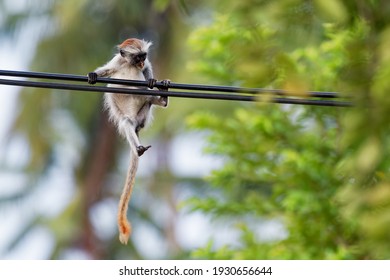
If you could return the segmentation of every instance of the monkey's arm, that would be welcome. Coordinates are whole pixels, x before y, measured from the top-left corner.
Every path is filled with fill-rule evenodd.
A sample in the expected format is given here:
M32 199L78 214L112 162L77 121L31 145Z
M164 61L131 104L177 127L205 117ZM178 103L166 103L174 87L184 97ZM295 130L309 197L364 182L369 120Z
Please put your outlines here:
M122 59L120 55L116 55L113 59L106 64L100 67L99 67L93 72L88 73L88 83L91 84L95 84L97 79L97 77L109 77L111 76L119 70L119 66L122 64L121 61Z
M145 60L145 65L143 70L142 71L143 74L146 81L151 80L149 79L153 79L153 71L152 66L148 59Z
M151 89L153 89L157 80L153 78L153 72L151 64L149 61L150 60L145 60L145 66L142 72L144 76L146 81L148 81L150 90ZM155 96L151 98L151 103L154 105L165 107L168 105L168 98L167 96L163 96L159 97L157 96ZM170 82L169 80L168 80L163 80L164 84L165 82L168 87ZM161 90L163 89L158 88Z

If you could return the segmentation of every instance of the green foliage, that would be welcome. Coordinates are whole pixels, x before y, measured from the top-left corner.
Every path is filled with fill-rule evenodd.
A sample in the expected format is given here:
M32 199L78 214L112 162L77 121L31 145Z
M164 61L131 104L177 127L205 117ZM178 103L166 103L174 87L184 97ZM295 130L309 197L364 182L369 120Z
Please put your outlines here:
M234 13L227 15L215 15L211 24L195 30L190 37L189 44L197 55L197 62L189 62L190 69L206 75L209 80L233 84L243 84L255 87L279 87L296 91L315 90L338 91L353 97L358 107L351 109L330 109L273 105L265 103L238 108L227 118L214 113L200 112L189 117L188 123L193 129L209 131L207 152L220 156L225 162L221 169L213 171L208 180L215 189L207 198L193 198L188 201L194 211L202 211L217 219L235 219L240 236L239 245L227 244L220 248L215 247L213 240L193 253L194 258L233 259L338 259L389 258L390 185L388 173L390 169L389 150L389 116L390 104L386 95L390 86L388 77L390 66L388 46L390 25L380 10L384 1L318 1L313 5L304 0L306 18L302 22L290 21L297 29L297 38L291 41L294 48L286 43L290 37L281 27L291 20L262 12L273 8L279 11L288 3L297 9L304 6L296 1L241 1ZM253 225L265 218L281 220L287 232L287 237L264 242ZM332 16L329 11L335 7L340 7L339 12ZM247 6L251 13L241 13ZM273 29L269 23L277 23ZM265 15L260 20L258 14Z
M241 249L230 249L234 257L245 258L325 258L336 254L339 248L335 242L344 230L343 226L337 221L340 214L335 208L337 204L333 199L340 181L334 168L340 158L340 154L335 149L336 127L319 130L309 130L291 118L295 110L291 108L280 109L279 105L265 105L236 110L235 114L227 120L205 114L193 115L189 120L190 125L199 129L206 128L212 131L209 138L208 152L222 156L225 160L224 167L212 173L209 180L219 191L209 198L192 198L189 202L195 210L200 210L221 217L252 217L252 222L258 222L263 218L282 218L289 231L289 238L271 246L259 243L254 233L244 225L239 227L244 243ZM311 243L328 248L328 252L305 252L306 245ZM250 239L256 246L247 242L248 234ZM267 250L273 250L272 255L267 255ZM201 256L200 250L193 256ZM202 255L207 258L212 256Z
M193 48L196 53L197 60L188 62L188 67L190 71L200 72L206 76L212 77L214 82L227 83L233 84L234 83L250 82L254 79L263 84L268 84L275 75L274 60L270 54L277 51L272 43L272 33L270 29L263 26L259 26L248 29L241 28L239 23L229 16L217 14L215 17L215 21L212 26L207 26L199 28L192 33L189 39L189 43ZM258 80L260 77L265 81ZM265 45L261 42L267 42ZM259 67L259 61L262 61ZM256 57L255 60L250 58Z

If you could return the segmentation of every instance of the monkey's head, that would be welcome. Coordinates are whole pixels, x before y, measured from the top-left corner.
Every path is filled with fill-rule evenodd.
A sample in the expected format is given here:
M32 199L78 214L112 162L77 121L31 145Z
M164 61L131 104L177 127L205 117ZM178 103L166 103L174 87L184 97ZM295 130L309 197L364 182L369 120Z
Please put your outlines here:
M141 70L143 69L145 64L145 60L146 60L149 48L152 44L151 42L148 42L144 40L140 40L135 38L129 38L131 39L126 39L123 43L118 46L119 52L120 54L127 62Z

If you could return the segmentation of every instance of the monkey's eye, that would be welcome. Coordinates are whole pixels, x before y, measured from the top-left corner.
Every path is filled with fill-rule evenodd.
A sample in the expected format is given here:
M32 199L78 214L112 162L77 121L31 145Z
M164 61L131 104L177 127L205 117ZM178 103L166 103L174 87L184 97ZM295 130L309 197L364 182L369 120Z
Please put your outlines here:
M137 56L138 59L142 61L144 61L146 59L147 55L147 53L139 53Z
M140 53L136 54L132 54L131 56L133 61L136 63L142 62L146 60L146 58L147 54L145 53Z

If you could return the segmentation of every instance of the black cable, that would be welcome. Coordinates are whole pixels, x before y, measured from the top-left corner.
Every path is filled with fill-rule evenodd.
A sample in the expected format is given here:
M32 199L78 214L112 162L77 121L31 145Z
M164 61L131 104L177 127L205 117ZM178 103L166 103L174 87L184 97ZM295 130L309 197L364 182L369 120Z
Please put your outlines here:
M65 90L72 90L94 92L108 92L124 94L143 94L157 96L167 96L189 98L222 100L243 101L257 101L261 100L257 96L253 95L218 94L212 93L185 92L177 91L169 91L151 90L136 88L105 87L101 86L80 85L70 84L53 83L28 81L0 79L0 84L15 86L33 87L42 88L47 88ZM285 104L309 105L326 106L347 107L352 106L352 102L342 101L320 100L316 100L292 98L275 98L271 97L266 99L267 102Z
M205 85L193 84L187 84L173 83L171 82L168 88L171 89L175 89L197 91L203 91L237 93L260 94L274 94L284 96L296 96L316 98L340 98L339 94L335 92L331 92L309 91L305 94L277 89L253 88L249 88L226 86ZM51 79L68 81L87 82L88 80L87 76L54 73L32 72L22 71L0 70L0 76L8 76L32 78ZM105 78L97 77L97 83L117 84L131 86L148 87L148 81L130 80ZM164 86L161 81L156 81L156 88L160 88Z

